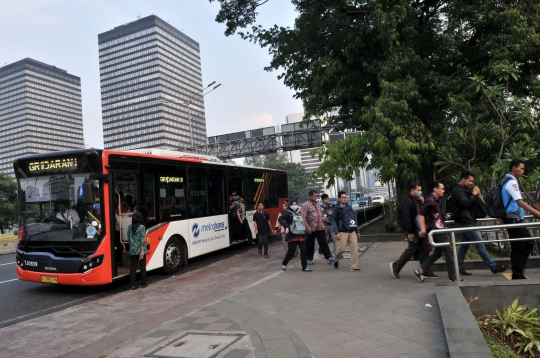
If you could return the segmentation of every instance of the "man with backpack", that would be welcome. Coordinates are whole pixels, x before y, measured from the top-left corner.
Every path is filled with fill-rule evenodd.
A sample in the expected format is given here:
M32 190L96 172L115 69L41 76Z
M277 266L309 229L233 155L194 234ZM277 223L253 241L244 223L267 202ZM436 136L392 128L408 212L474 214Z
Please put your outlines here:
M453 220L461 227L475 227L476 221L474 206L482 207L483 203L480 197L480 189L473 185L474 175L468 171L464 171L461 175L461 180L453 189L452 194L451 211ZM462 241L477 241L476 248L480 256L484 262L490 269L493 274L505 271L509 267L506 265L497 265L490 256L486 248L481 235L479 231L461 232ZM460 245L457 255L460 275L472 275L463 268L463 263L471 244ZM472 193L469 189L473 186ZM486 217L485 210L483 216Z
M404 266L417 251L419 251L419 260L421 264L429 257L429 249L427 239L419 237L419 228L417 220L420 205L422 204L420 200L422 196L422 187L416 182L412 182L409 186L409 194L403 200L398 210L398 218L399 224L405 233L405 239L407 242L407 247L397 261L390 263L391 274L394 278L399 279L399 273ZM425 273L424 277L436 278L439 277L429 270Z
M340 191L338 194L338 204L333 208L332 217L332 229L337 240L339 240L339 248L335 257L334 267L337 269L339 266L339 261L345 251L348 242L350 243L351 253L351 263L350 270L351 272L360 271L358 264L358 239L360 235L356 214L354 212L352 208L347 202L347 195L345 191Z
M519 184L517 180L523 176L525 169L525 165L523 161L518 159L513 159L509 166L509 172L502 180L502 202L506 209L505 216L503 220L504 224L514 224L522 222L524 214L525 209L537 218L540 218L540 211L536 210L525 202L522 198ZM511 254L512 280L525 279L524 272L525 265L534 247L534 241L511 241ZM521 228L507 229L510 238L526 238L531 237L530 233L526 227Z
M317 201L318 193L314 190L309 190L309 199L300 208L301 215L305 218L307 225L306 229L307 231L307 261L308 265L313 265L313 260L315 248L315 241L316 239L328 264L334 263L334 257L331 255L330 250L325 237L325 230L323 218L324 213Z
M328 194L322 194L321 197L322 203L320 204L323 210L324 214L323 220L325 224L325 238L328 243L333 242L333 250L334 258L337 251L337 240L332 229L332 216L334 205L331 204Z

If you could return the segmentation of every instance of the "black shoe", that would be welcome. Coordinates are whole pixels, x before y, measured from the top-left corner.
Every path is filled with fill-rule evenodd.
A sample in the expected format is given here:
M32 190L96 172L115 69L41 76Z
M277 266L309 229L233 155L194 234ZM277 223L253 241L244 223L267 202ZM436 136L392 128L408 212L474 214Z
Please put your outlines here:
M526 277L522 275L518 275L512 274L512 280L517 280L526 279Z
M466 269L461 268L460 270L459 268L459 274L463 276L468 276L473 275L465 270Z
M134 290L138 288L138 286L132 285L131 288L131 290Z
M349 270L351 271L349 272L358 272L362 270L359 268L353 268Z
M399 273L395 270L394 266L394 262L391 262L390 265L391 273L394 278L398 279L400 278Z
M262 255L263 254L262 249L259 249L258 252L259 255Z
M425 271L423 274L424 278L439 278L440 276L435 274L433 271L429 270L430 271Z
M147 284L142 284L141 286L142 288L146 288L147 286Z
M338 269L339 265L339 261L334 261L333 265L335 269Z
M506 271L508 269L509 265L497 265L496 270L492 272L494 273L492 274L500 273Z

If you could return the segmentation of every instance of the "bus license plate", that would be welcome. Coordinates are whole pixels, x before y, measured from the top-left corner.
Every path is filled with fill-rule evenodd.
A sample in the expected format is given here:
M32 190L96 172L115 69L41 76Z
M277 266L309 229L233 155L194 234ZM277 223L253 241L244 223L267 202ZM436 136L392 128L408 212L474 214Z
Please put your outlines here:
M43 283L47 283L58 284L58 277L54 276L41 276L41 282Z

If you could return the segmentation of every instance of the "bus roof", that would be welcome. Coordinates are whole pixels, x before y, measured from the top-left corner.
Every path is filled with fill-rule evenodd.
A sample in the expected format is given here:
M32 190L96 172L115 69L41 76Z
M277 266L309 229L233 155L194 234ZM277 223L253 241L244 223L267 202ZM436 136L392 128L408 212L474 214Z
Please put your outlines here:
M183 159L189 161L195 161L208 162L227 166L245 168L254 168L277 171L286 172L285 170L270 168L265 168L233 163L224 163L219 158L214 156L200 155L191 153L153 148L144 148L126 151L107 150L91 148L76 149L35 154L19 158L13 161L24 161L33 159L46 158L57 156L66 156L85 153L90 154L96 154L101 156L103 152L111 152L115 154L121 154L139 156L139 155L148 156L165 157L173 159Z

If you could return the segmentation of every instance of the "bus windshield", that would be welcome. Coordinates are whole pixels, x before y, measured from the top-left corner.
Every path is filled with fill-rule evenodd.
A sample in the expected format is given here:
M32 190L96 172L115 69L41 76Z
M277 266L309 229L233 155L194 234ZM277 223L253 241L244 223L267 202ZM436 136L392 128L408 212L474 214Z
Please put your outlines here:
M85 257L96 251L105 233L105 228L101 206L103 199L102 187L99 181L93 181L94 204L88 205L83 204L83 184L87 174L62 174L19 179L18 203L19 239L19 249L26 251L45 251L52 252L57 256L64 256L68 257L77 256Z

